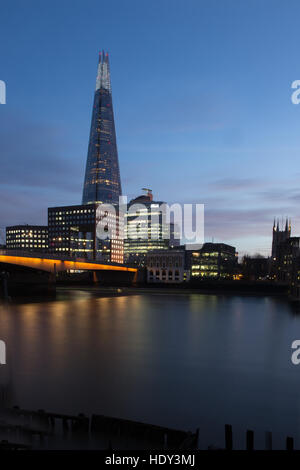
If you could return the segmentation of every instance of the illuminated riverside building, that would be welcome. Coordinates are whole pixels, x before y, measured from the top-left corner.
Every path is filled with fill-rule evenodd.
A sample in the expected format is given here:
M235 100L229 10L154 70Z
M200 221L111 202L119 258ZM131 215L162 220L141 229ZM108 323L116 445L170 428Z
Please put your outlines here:
M123 219L119 218L118 214L111 212L101 205L97 204L88 204L84 205L53 207L48 209L49 245L49 253L58 253L67 257L82 258L98 260L109 262L124 263L124 244L122 233ZM99 238L99 226L103 226L103 233L107 232L106 240Z
M147 189L147 194L142 195L130 201L127 208L127 212L125 215L124 230L125 234L124 247L124 251L125 261L136 265L145 266L147 253L153 250L167 250L171 246L177 246L180 242L178 234L176 232L176 226L172 223L165 223L162 211L159 207L165 203L161 201L153 201L152 191Z
M6 227L6 249L27 251L34 252L48 252L48 226L24 225L18 225Z
M203 278L214 279L233 279L235 273L236 273L238 258L235 247L221 243L204 243L201 249L195 251L191 251L189 255L189 261L191 272L191 279Z
M112 99L110 74L108 54L103 52L99 54L99 62L98 67L90 133L87 159L83 191L82 204L105 203L118 204L121 193L121 185L118 158Z

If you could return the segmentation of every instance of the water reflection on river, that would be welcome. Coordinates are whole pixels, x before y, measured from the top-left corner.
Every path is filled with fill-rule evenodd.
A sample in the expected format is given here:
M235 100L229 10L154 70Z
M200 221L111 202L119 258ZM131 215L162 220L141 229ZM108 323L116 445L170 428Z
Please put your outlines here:
M4 305L0 306L0 339L6 340L8 351L8 366L12 403L31 409L41 408L70 413L98 413L191 430L200 427L201 444L223 444L223 425L230 422L234 427L236 442L244 444L245 438L241 431L255 428L257 444L263 445L265 430L273 430L275 446L283 445L285 436L289 434L296 438L296 445L300 448L299 419L300 366L293 366L290 360L292 340L300 338L300 316L292 310L286 300L272 297L253 297L188 294L170 295L148 294L101 298L96 298L84 291L63 291L56 301Z

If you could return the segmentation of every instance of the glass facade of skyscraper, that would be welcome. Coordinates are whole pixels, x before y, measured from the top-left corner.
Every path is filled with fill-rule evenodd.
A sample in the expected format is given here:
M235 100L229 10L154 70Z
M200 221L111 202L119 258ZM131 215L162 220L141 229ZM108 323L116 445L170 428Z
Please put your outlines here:
M100 260L104 262L110 262L123 263L123 246L124 244L122 234L119 233L121 225L118 214L111 214L102 209L102 205L95 204L83 205L54 207L48 209L49 245L49 253L58 253L67 257L82 258L93 260ZM108 236L102 239L97 236L97 228L101 218L105 231L107 231Z
M92 118L86 167L83 193L82 204L105 203L118 204L121 193L121 186L114 119L108 54L103 52L99 56L99 60L95 94L94 98Z
M147 253L153 250L167 250L171 246L178 246L180 241L177 235L174 223L166 223L163 216L162 207L165 202L159 201L152 201L152 195L148 193L130 201L128 205L125 217L124 231L125 235L124 246L124 252L125 262L131 263L140 266L145 266Z

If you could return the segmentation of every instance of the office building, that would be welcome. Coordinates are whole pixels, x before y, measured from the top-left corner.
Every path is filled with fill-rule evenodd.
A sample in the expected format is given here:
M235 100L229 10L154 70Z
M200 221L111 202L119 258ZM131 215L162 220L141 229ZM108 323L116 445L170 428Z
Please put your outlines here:
M49 253L59 253L68 257L82 258L98 260L109 262L123 263L124 259L124 244L122 232L122 227L123 219L119 217L118 213L114 213L107 210L106 206L95 204L54 207L48 209L49 245ZM99 238L101 226L105 238Z
M261 280L265 280L269 278L270 264L270 258L265 257L261 256L244 256L242 262L241 270L242 272L242 277L244 280L255 281Z
M204 243L201 249L189 252L189 262L191 274L191 279L233 279L237 269L238 256L235 247L222 243Z
M161 207L165 203L162 201L153 201L152 190L146 189L147 193L140 196L134 199L129 202L125 216L124 229L125 234L124 247L124 251L125 261L140 266L145 266L147 253L153 250L167 250L171 246L178 246L180 243L179 236L176 231L176 226L174 223L166 222Z
M179 283L189 281L190 273L189 269L186 269L186 253L184 248L179 247L174 249L149 251L146 258L147 276L147 283L168 283L166 284Z
M36 252L48 252L48 226L26 225L17 225L15 226L10 226L6 227L6 248L8 249L25 251Z

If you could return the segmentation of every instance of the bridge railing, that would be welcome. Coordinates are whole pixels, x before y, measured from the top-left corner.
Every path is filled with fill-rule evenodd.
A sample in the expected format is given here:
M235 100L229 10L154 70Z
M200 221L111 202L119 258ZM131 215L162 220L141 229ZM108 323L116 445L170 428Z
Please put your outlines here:
M43 252L30 251L16 250L7 249L4 249L0 250L0 255L5 256L12 256L27 257L31 257L45 259L58 259L64 261L75 261L79 260L78 258L66 257L56 253L52 254ZM86 262L90 260L84 259Z
M8 256L25 257L45 259L65 261L78 262L84 262L94 264L116 265L119 263L108 262L110 261L104 261L100 259L93 260L86 258L69 257L63 256L59 254L54 253L54 254L42 252L16 250L4 249L0 249L0 256Z

